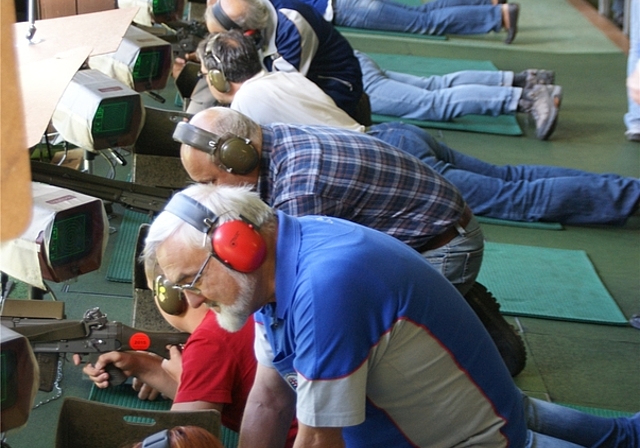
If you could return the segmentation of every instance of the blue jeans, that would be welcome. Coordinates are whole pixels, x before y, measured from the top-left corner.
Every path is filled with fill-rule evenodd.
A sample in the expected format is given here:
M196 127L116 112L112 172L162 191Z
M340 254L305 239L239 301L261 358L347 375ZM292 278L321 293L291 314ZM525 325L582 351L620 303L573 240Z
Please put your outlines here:
M448 121L457 117L469 114L475 114L496 116L515 113L522 93L522 88L512 86L514 74L508 71L462 71L440 76L422 77L396 72L383 70L366 54L354 51L362 69L364 89L370 100L372 113L387 115L403 118L431 121Z
M631 448L640 446L640 413L631 418L604 418L595 416L563 406L539 400L524 396L523 401L527 423L528 433L525 448L578 448L582 447L603 448Z
M631 0L630 27L630 45L628 57L627 75L630 76L635 69L640 59L640 0ZM628 111L625 115L624 120L628 132L633 133L640 133L640 104L636 103L629 98L628 101Z
M491 5L491 0L434 0L419 6L409 6L393 0L334 0L334 23L339 26L430 35L458 34L459 35L486 34L492 31L497 32L502 29L502 16L501 7Z
M480 226L474 216L464 229L458 229L459 234L447 244L439 248L421 253L425 258L456 287L463 296L470 290L476 279L479 273L482 261L484 246L484 237Z
M421 128L403 123L386 123L370 127L370 134L417 157L451 182L461 191L463 197L475 214L500 219L531 222L544 221L571 224L623 224L637 208L640 201L640 180L612 174L599 174L561 167L529 165L506 166L496 166L456 151L437 141L427 132Z

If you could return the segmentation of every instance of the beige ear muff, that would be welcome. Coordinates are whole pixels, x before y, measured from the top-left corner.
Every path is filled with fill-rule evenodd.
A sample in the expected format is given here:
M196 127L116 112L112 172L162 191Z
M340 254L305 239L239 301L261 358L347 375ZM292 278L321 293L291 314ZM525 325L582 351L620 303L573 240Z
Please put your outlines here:
M230 91L230 85L226 78L224 74L221 70L214 70L216 69L208 71L208 78L211 85L218 91L222 93L226 93ZM220 65L219 59L214 55L214 57Z

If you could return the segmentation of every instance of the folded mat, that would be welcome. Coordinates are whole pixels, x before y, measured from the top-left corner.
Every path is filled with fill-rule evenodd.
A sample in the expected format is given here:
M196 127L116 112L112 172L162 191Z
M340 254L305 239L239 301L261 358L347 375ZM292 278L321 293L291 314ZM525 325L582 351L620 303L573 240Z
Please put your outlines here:
M122 219L117 236L116 244L107 270L106 279L110 281L126 283L132 282L133 274L133 264L139 227L142 224L151 222L148 214L127 209L124 213Z
M628 321L601 281L585 251L557 249L486 242L483 263L478 280L491 291L501 305L501 310L504 314L574 321L627 325Z
M490 61L483 61L441 58L428 58L416 56L393 54L367 53L381 68L420 76L440 75L465 70L477 70L496 71L497 67ZM466 115L447 122L438 122L407 119L385 115L372 114L373 123L379 123L393 121L401 121L422 127L466 131L495 134L518 136L523 134L515 115L501 115L496 117L481 115Z
M89 400L128 408L162 411L166 411L170 410L172 403L171 399L159 398L153 401L141 400L137 397L137 392L134 391L130 383L126 382L118 386L101 389L92 384ZM225 448L236 448L238 443L239 434L221 425L220 440Z

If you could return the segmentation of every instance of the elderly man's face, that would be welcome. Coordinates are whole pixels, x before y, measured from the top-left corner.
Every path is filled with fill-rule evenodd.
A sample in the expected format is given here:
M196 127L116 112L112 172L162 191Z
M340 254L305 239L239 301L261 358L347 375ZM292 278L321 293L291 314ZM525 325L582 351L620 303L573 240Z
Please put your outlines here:
M247 319L258 307L254 306L256 291L256 276L249 274L242 274L232 271L217 260L210 260L206 265L199 280L193 285L199 292L185 289L184 294L191 307L198 308L204 303L215 311L220 326L228 331L235 332L242 328ZM191 283L210 255L206 249L191 249L174 238L170 238L158 247L157 256L158 264L169 280L176 285L182 285Z
M181 158L182 164L190 178L197 183L209 183L238 186L247 184L254 185L257 183L257 174L239 175L230 173L219 167L212 161L212 157L208 154L183 144L181 148Z

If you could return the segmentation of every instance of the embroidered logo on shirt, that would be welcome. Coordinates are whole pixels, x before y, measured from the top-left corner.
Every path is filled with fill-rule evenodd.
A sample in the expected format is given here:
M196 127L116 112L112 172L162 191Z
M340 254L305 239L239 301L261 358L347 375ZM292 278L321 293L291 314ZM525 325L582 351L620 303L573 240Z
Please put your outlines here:
M297 375L294 371L294 373L290 373L285 375L284 376L285 381L291 386L294 391L296 391L298 386L298 382Z

